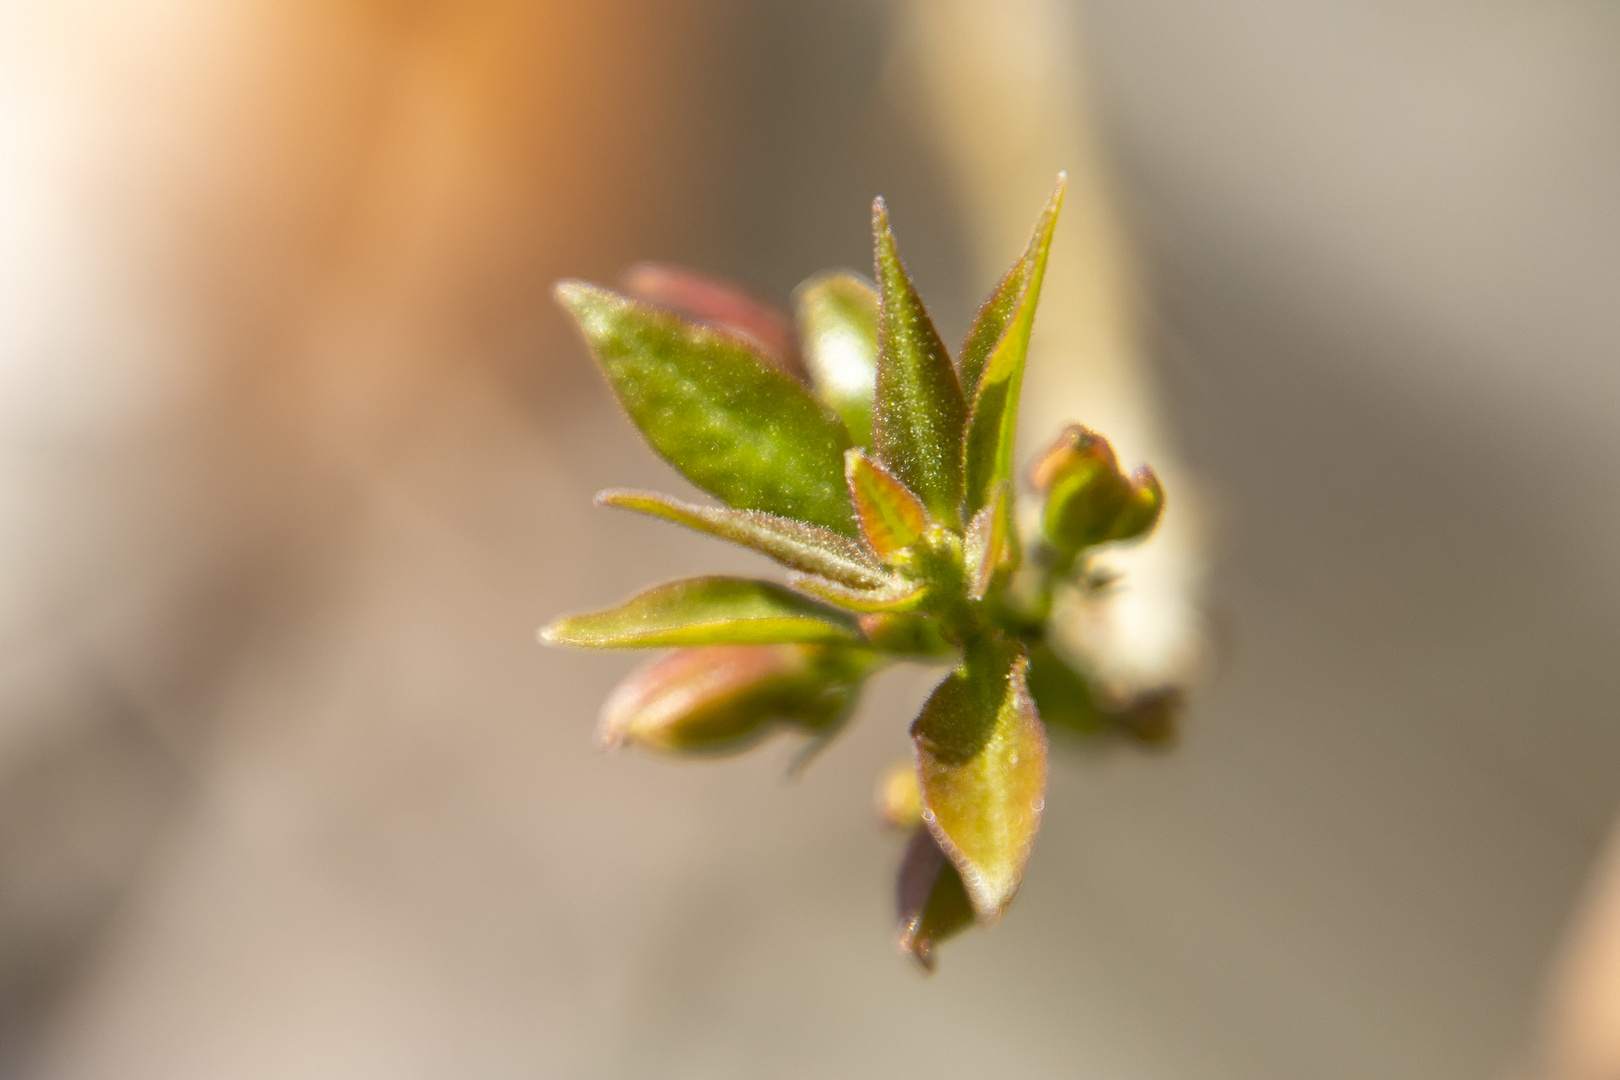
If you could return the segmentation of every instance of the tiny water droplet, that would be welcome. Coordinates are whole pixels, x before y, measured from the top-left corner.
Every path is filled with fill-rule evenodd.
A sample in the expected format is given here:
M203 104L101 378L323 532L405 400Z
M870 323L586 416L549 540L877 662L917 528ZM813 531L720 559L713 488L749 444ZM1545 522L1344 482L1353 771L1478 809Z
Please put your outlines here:
M1033 802L1033 809L1037 812L1044 812L1044 799L1040 799Z
M935 813L930 809L928 810L924 810L921 816L923 821L931 823L935 821Z

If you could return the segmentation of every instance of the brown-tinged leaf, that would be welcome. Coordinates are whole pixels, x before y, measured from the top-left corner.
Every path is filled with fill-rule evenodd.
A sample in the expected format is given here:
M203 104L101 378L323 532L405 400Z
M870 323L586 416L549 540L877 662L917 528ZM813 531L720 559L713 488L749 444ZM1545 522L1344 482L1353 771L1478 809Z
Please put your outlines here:
M1015 894L1031 851L1044 806L1048 744L1025 680L1029 657L1020 643L983 637L968 642L962 665L936 689L913 726L926 825L957 869L980 920L995 921Z
M879 302L876 289L862 277L848 272L836 271L815 276L800 286L796 294L799 330L812 386L820 398L838 412L856 445L872 448Z
M874 444L879 460L929 507L935 519L951 528L960 528L959 506L962 494L962 445L966 408L956 370L898 255L885 206L881 198L874 202L875 265L880 301L874 430Z
M869 651L834 646L785 644L773 645L710 646L675 650L642 666L622 681L604 704L597 737L604 748L635 744L670 753L716 754L741 750L783 723L817 733L837 724L853 705L863 679L875 659Z
M847 615L773 583L742 578L714 576L677 580L642 592L615 609L560 618L541 631L542 642L592 648L642 648L785 643L864 643L856 622Z
M926 972L933 973L937 963L935 951L939 944L970 926L974 920L974 908L956 868L943 852L927 827L921 827L914 832L908 844L897 881L898 944L901 950L909 953Z
M859 527L869 547L883 560L887 560L922 537L931 523L928 511L913 493L887 470L867 457L858 448L846 451L846 478Z
M859 544L830 530L758 511L692 505L658 493L614 489L601 492L596 497L596 505L626 509L668 520L758 551L791 568L821 576L855 588L878 588L888 582L888 574Z
M788 374L802 380L806 373L790 317L776 306L753 295L740 285L693 269L643 261L630 267L623 276L625 291L632 296L672 310L692 319L746 338L767 359Z
M557 298L575 319L621 404L653 448L695 484L735 508L759 510L855 536L856 528L843 475L843 453L851 444L842 423L811 396L807 388L763 359L744 339L583 282L562 282L556 289Z
M983 506L995 484L1013 475L1018 408L1029 342L1051 239L1064 194L1065 176L1061 174L1026 249L981 310L962 351L962 382L970 407L964 446L964 500L966 512L972 514Z

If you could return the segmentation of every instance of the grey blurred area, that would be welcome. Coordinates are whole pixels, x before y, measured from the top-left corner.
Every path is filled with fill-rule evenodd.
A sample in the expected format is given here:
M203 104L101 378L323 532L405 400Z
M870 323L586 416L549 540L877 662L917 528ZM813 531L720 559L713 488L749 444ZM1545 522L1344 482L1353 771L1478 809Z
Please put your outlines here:
M603 604L661 576L762 565L662 525L589 508L601 486L685 487L636 440L548 299L553 278L611 279L636 258L693 263L781 298L816 269L866 263L868 199L884 193L921 289L954 341L992 278L971 262L964 209L908 93L891 11L871 0L588 4L83 0L59 7L0 5L0 380L0 1076L27 1078L983 1076L1441 1078L1528 1076L1546 979L1620 797L1620 502L1620 9L1608 3L1079 3L1069 24L1147 286L1156 376L1214 519L1213 661L1173 754L1063 753L1030 876L1004 924L945 946L939 975L925 980L892 950L892 876L903 842L875 824L870 790L938 671L898 671L872 689L852 730L796 781L783 744L717 765L596 753L595 707L632 659L541 650L533 629L556 612Z

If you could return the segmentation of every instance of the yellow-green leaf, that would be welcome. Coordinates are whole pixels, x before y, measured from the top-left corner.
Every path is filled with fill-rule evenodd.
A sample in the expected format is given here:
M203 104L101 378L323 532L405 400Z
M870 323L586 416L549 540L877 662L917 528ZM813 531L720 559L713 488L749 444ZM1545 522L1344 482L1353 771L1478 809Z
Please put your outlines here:
M668 520L758 551L791 568L818 575L855 588L872 588L884 585L889 575L858 543L829 530L762 512L698 506L656 493L610 489L597 494L596 505L626 509Z
M610 610L561 618L540 631L546 643L594 648L634 648L787 643L864 643L858 627L851 617L773 583L741 578L716 576L679 580L651 588Z
M1036 836L1044 804L1047 769L1047 746L1044 731L1026 684L1028 657L1021 644L981 637L967 645L962 666L936 689L913 726L926 825L957 870L981 920L996 920L1016 892Z
M574 317L621 404L654 449L696 485L736 508L758 510L803 521L852 537L856 529L843 476L843 451L852 445L843 426L802 385L766 360L745 339L711 327L687 322L675 314L582 282L564 282L556 288L557 299Z
M1019 398L1029 342L1052 235L1064 194L1065 178L1062 173L1024 251L981 310L963 348L961 380L971 406L964 446L964 493L966 512L971 515L984 505L995 483L1012 475Z
M897 575L890 578L881 587L870 589L856 589L811 574L789 574L788 583L795 589L851 611L869 613L911 612L921 606L929 594L925 583Z
M888 471L868 458L857 448L846 452L846 477L858 524L867 544L878 557L886 561L921 538L931 523L928 511L913 493Z
M816 394L839 413L856 445L869 448L873 445L873 411L875 394L879 296L871 284L853 273L835 271L815 276L800 286L796 294L797 317L804 356Z
M960 528L959 506L962 494L962 444L966 408L955 368L898 255L882 198L874 202L875 261L880 300L874 430L874 444L879 460L912 491L916 493L938 521L952 528Z

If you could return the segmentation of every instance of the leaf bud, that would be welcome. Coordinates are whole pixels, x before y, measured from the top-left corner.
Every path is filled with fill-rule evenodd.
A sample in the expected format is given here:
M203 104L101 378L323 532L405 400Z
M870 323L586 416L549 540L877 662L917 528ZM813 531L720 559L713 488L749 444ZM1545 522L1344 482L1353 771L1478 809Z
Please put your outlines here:
M879 778L874 795L875 805L880 817L888 824L899 829L914 829L922 823L922 808L921 793L915 762L908 759L892 764Z
M1107 542L1139 539L1155 525L1163 505L1163 490L1153 472L1144 467L1128 478L1120 471L1115 453L1106 439L1079 424L1071 424L1035 464L1030 473L1031 483L1047 497L1042 526L1049 540L1061 550L1071 552Z
M814 733L827 730L846 716L876 658L869 650L827 645L782 644L697 647L675 650L636 670L615 689L603 707L597 739L606 748L638 744L669 753L721 754L741 750L782 723Z

